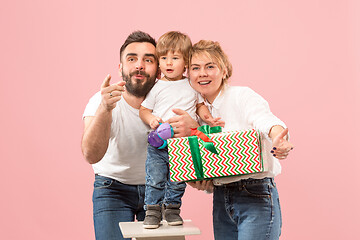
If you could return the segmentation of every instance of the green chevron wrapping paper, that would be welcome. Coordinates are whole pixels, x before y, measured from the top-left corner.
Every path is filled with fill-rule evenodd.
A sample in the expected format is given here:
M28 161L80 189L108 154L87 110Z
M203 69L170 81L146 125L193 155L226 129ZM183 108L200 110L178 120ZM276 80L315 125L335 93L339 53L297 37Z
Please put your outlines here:
M195 136L168 139L168 149L169 156L170 178L171 181L188 181L208 179L246 174L258 173L264 171L264 166L261 151L261 146L260 133L252 128L252 130L217 133L207 135L214 144L218 155L214 151L210 151L204 146L204 142Z

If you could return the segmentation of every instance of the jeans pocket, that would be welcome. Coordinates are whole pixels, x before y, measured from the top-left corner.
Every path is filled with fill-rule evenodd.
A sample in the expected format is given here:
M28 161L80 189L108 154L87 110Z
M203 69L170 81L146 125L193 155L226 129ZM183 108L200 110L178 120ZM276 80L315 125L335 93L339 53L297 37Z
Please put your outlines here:
M107 188L111 186L113 184L114 180L109 178L97 175L95 178L94 185L94 189L98 189Z
M246 191L250 196L263 198L265 197L269 197L271 196L271 192L270 185L267 183L257 183L255 184L245 184L243 187L244 191Z

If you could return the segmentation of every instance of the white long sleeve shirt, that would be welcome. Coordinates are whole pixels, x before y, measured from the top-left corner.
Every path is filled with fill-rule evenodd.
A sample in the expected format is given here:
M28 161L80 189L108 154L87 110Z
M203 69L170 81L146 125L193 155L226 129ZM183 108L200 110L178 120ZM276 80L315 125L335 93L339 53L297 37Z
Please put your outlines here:
M271 112L267 101L248 87L232 86L226 86L218 95L212 104L205 101L205 103L213 117L220 117L225 123L225 127L223 128L223 132L229 131L255 129L260 131L262 139L262 150L265 172L231 177L214 179L214 184L219 185L234 182L243 179L252 178L259 179L267 177L273 177L281 173L281 166L279 160L272 156L270 152L272 148L272 142L268 135L272 126L279 125L286 128L286 125Z

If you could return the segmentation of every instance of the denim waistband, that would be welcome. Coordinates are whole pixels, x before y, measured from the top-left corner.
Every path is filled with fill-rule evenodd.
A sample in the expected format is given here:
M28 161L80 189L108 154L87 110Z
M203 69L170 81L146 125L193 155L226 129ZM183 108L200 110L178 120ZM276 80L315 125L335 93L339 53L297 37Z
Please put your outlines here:
M97 174L95 174L95 182L98 179L105 179L118 183L116 184L120 184L130 186L145 186L145 184L129 184L121 182L118 180L114 179L110 177L104 176Z
M274 185L274 178L273 178L265 177L267 178L258 179L250 178L246 179L242 179L238 181L226 184L221 185L215 187L222 187L229 188L238 187L244 185L256 184L263 183L272 183L270 184Z

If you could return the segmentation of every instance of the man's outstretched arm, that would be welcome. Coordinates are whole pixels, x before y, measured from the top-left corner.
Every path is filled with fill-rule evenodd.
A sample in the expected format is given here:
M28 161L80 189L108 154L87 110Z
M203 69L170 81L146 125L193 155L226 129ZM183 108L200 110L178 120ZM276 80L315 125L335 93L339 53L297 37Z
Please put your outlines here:
M102 99L100 104L96 112L95 116L89 116L84 118L84 131L82 139L81 148L84 156L87 161L91 164L96 163L102 159L105 154L107 150L110 136L111 125L112 121L112 109L114 109L117 103L121 98L122 93L124 89L125 82L122 82L115 84L110 85L111 76L109 74L102 83L101 90L101 95Z

